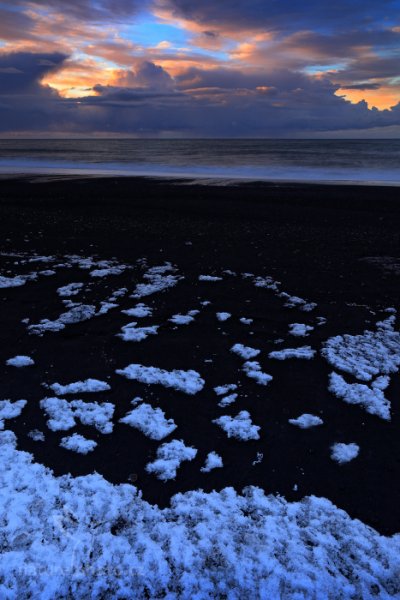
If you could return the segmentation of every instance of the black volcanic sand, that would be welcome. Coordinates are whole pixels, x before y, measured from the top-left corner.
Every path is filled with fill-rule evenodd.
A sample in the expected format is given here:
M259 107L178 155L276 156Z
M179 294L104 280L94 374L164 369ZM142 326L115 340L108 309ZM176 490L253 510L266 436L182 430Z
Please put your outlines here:
M224 187L135 179L80 179L19 178L0 181L0 250L4 253L23 252L62 256L73 253L120 261L135 268L96 281L89 291L72 298L89 304L106 298L115 290L126 286L131 294L144 273L135 261L145 257L149 267L171 261L186 278L168 291L141 299L155 310L152 318L138 319L141 325L160 324L159 334L138 343L126 342L115 336L123 325L133 320L120 312L136 304L128 295L119 299L120 307L103 316L67 327L62 332L30 336L21 320L55 319L65 309L55 289L70 282L94 283L87 271L76 268L58 270L56 275L32 281L19 288L1 289L0 398L25 399L29 401L21 416L5 424L17 434L19 448L28 451L57 474L82 475L97 471L114 483L127 482L133 473L145 499L165 507L173 494L200 487L207 491L233 485L238 491L249 484L296 501L309 494L330 498L336 505L387 535L400 530L400 377L395 373L386 394L392 405L392 420L388 423L356 406L349 406L328 392L328 374L333 370L319 354L312 360L271 361L268 351L309 344L318 350L328 337L344 333L360 333L388 314L383 309L399 306L399 245L400 189L390 188L248 184ZM67 432L51 432L38 402L49 393L41 384L54 382L67 383L91 377L109 381L111 392L73 396L90 401L109 401L115 404L114 432L107 436L81 424ZM182 464L175 480L164 483L145 471L146 464L153 459L159 444L118 420L130 410L135 395L162 409L179 427L166 441L177 438L198 449L196 459ZM146 386L114 374L131 362L168 369L196 369L206 381L203 391L193 396L159 386ZM271 276L281 282L281 289L319 304L312 313L286 308L271 290L256 288L251 280L225 273L221 282L199 282L198 274L221 275L225 269ZM261 426L260 440L245 442L229 438L212 420L223 414L235 415L241 410L249 410L253 423ZM266 388L247 378L241 369L242 360L228 350L237 342L263 350L256 359L274 379ZM99 442L95 451L85 456L59 448L60 439L75 431ZM349 464L339 465L330 459L330 446L336 442L357 442L361 454ZM20 265L17 259L2 254L0 274L9 276L49 268L46 264ZM213 386L238 382L239 399L222 410ZM317 316L327 317L327 324L315 328L307 339L288 335L288 324L296 322L314 325ZM304 431L287 423L304 412L321 415L325 425ZM208 452L214 450L222 456L225 467L206 474L199 472ZM173 314L200 308L201 312L191 324L175 328L168 320ZM23 353L34 357L36 366L20 369L5 366L6 358ZM33 442L26 434L35 427L45 432L46 442ZM214 315L219 311L232 312L232 318L221 324ZM239 323L240 316L255 319L251 327ZM375 264L362 260L366 256L380 258ZM259 451L264 455L261 463L253 465ZM212 302L201 309L201 300Z

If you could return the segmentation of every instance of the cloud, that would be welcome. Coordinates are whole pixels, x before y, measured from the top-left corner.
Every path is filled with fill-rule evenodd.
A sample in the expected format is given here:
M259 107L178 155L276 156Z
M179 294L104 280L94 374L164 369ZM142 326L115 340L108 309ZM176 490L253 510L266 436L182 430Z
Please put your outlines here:
M54 72L60 69L67 56L61 53L43 54L24 53L0 54L0 96L19 94L52 95L55 93L40 85L40 81L49 73Z
M58 71L66 59L66 55L59 53L44 53L38 54L24 53L0 54L0 131L16 131L20 130L33 131L46 131L52 124L54 116L57 112L62 113L59 95L52 89L40 83L47 73Z
M290 55L295 58L294 53L298 54L296 60L304 62L317 61L331 63L338 59L356 59L372 52L374 48L383 48L388 52L392 51L396 52L400 43L400 33L389 29L383 30L351 30L334 32L328 34L315 31L298 31L277 41L275 48L277 54Z
M329 76L332 82L349 90L349 85L364 85L363 94L348 94L348 98L355 102L363 98L381 108L395 105L400 98L400 86L392 81L399 78L399 64L400 28L395 26L400 7L400 0L384 0L378 3L371 0L340 0L329 4L314 0L295 2L291 0L245 0L213 2L209 0L197 3L192 0L157 0L159 15L171 24L175 21L191 35L191 44L211 50L224 50L229 56L230 62L242 71L255 69L272 72L278 70L306 71L315 77ZM382 86L382 92L377 91L376 84Z
M362 91L367 90L378 90L381 86L380 84L376 83L362 83L360 84L356 84L344 86L343 85L342 89L353 90L358 90Z
M14 0L12 4L0 3L0 40L6 43L0 44L0 52L17 52L21 51L40 52L62 51L69 54L76 53L84 54L84 47L91 43L108 42L119 39L119 31L125 28L148 4L147 0L70 0L66 1L56 0Z
M398 56L379 56L372 54L360 57L347 67L348 68L340 73L341 80L349 82L364 80L372 78L394 78L399 76L400 72Z
M14 40L20 37L22 31L27 32L34 26L34 20L23 12L12 10L8 10L0 5L0 39L7 40Z
M312 135L316 132L352 129L364 129L400 125L400 105L391 111L370 110L364 101L354 105L335 95L339 88L326 78L318 79L286 70L265 73L261 71L244 72L234 69L203 70L193 67L174 79L158 65L148 61L138 62L133 70L116 73L116 85L96 85L93 89L95 96L84 96L77 99L64 99L48 87L41 85L41 80L51 71L60 69L67 59L63 54L35 54L19 53L0 57L0 131L51 131L86 134L96 132L119 134L223 137Z
M111 132L136 135L255 136L312 135L317 132L368 130L399 125L400 90L398 50L400 43L400 28L393 22L400 6L400 0L339 0L335 2L280 0L143 0L14 0L13 5L2 3L0 9L0 37L4 42L0 49L0 131L55 131L71 133Z
M175 84L169 73L161 67L149 61L142 61L137 66L136 71L120 71L115 83L124 87L135 87L156 90L160 91L165 90L172 90Z
M395 14L399 7L398 0L338 0L329 3L318 0L308 0L301 2L290 0L223 0L203 0L199 2L195 0L158 0L157 4L160 10L169 12L173 17L180 17L201 25L210 30L231 29L289 31L321 26L326 30L327 28L342 29L344 24L347 28L386 22L386 15Z
M78 20L82 20L94 22L104 21L109 22L124 19L131 16L144 9L148 3L147 0L54 0L29 0L29 3L24 0L14 0L14 5L20 6L24 8L28 5L33 9L39 9L42 13L48 11L54 11Z

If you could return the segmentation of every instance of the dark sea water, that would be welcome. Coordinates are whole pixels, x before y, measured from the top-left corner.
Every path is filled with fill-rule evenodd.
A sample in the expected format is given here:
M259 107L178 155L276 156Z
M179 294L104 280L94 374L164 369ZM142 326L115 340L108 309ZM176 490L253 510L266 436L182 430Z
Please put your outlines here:
M272 181L323 182L345 182L400 185L400 140L134 140L130 139L50 140L0 140L0 173L90 174L177 177L226 181L239 179Z

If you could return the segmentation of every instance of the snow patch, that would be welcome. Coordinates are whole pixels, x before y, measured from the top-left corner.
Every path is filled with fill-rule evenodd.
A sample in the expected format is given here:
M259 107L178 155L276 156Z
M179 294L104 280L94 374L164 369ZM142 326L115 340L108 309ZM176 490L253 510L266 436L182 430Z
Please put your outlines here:
M258 432L260 427L253 424L248 411L241 411L234 417L227 415L222 416L212 421L214 423L220 426L224 430L228 437L228 438L233 437L240 440L245 441L252 439L256 440L260 437Z
M247 318L243 317L239 319L242 324L247 325L251 325L253 323L253 319L251 318Z
M192 310L185 314L176 314L172 316L169 320L171 322L177 325L186 325L194 321L194 317L198 314L199 314L199 310Z
M31 357L23 355L18 355L14 357L7 360L6 363L9 366L13 366L18 368L23 367L34 365L34 361Z
M349 444L341 443L334 443L331 448L331 459L341 464L349 462L358 456L360 448L356 443L347 443Z
M260 363L256 361L248 361L243 364L243 369L248 377L253 379L260 385L267 385L274 377L262 371Z
M238 394L236 393L223 397L221 400L218 404L218 406L223 407L227 406L235 402L238 396Z
M297 426L303 429L306 429L321 425L323 424L323 420L317 416L311 414L305 413L295 419L289 419L289 423L293 425Z
M247 360L253 358L258 355L261 351L248 346L244 346L243 344L238 343L231 347L231 352L235 353L236 354L245 360Z
M150 473L154 473L160 480L164 481L175 478L177 470L183 461L190 461L194 459L197 453L197 449L186 446L182 440L171 440L173 441L163 444L158 448L155 461L146 465L146 471Z
M76 425L76 419L80 420L82 424L95 427L100 432L104 434L110 434L113 429L112 419L114 411L114 405L110 403L96 403L86 402L79 400L68 401L60 398L46 398L40 401L40 406L45 412L49 418L46 425L53 431L65 431L72 428Z
M284 300L284 306L288 308L298 308L305 312L310 312L316 308L317 304L312 302L308 302L302 298L298 296L291 295L285 292L281 292L277 295Z
M45 438L44 433L39 430L36 429L29 431L27 435L34 441L45 441Z
M47 427L53 431L65 431L72 428L76 424L72 408L67 400L56 398L45 398L40 401L40 406L45 412L49 418L47 422Z
M237 389L237 385L235 384L225 384L227 385L218 386L214 388L215 393L218 395L222 395L226 394L231 391L233 391Z
M134 292L131 297L136 298L146 297L155 293L162 292L176 285L181 278L181 277L173 274L176 270L169 262L164 265L151 268L142 276L149 282L147 283L141 283L137 285Z
M149 384L159 384L166 387L170 387L188 394L193 395L199 392L204 386L205 382L201 377L199 373L193 370L183 371L185 370L175 370L169 371L153 367L147 367L140 364L129 364L126 368L116 370L116 373L130 379L136 380L142 383Z
M157 335L159 326L157 325L141 327L137 327L137 322L131 322L122 327L122 333L115 334L126 342L138 342L142 341L151 335Z
M87 454L92 451L97 445L96 441L90 440L79 434L75 433L72 435L61 439L60 446L68 450L76 452L82 454Z
M0 430L4 430L4 421L6 420L13 419L20 416L21 413L27 402L26 400L18 400L14 402L7 400L0 400Z
M128 288L124 287L125 288L120 288L114 291L110 297L110 301L116 301L117 299L122 297L125 296L128 291Z
M294 359L304 359L309 360L315 357L316 351L309 346L304 346L297 348L288 348L278 351L273 351L269 353L269 358L279 360Z
M207 455L206 459L205 464L200 470L202 472L209 472L214 469L217 468L222 468L223 466L223 462L221 457L216 452L212 451Z
M118 307L117 303L105 301L101 301L100 304L100 309L97 311L96 316L100 316L106 314L111 310Z
M342 376L332 371L329 380L329 390L339 398L349 404L360 405L369 413L377 416L385 420L390 420L391 416L390 412L391 406L390 402L385 396L383 391L389 384L389 376L384 376L378 377L371 385L371 387L365 384L354 383L349 385Z
M301 306L300 309L301 310L305 312L310 312L312 311L318 306L317 303L313 302L307 302Z
M41 320L39 324L33 324L28 326L29 333L40 335L47 331L62 331L67 325L82 322L93 318L96 314L96 306L81 304L72 308L67 312L61 314L57 319L53 321L46 319Z
M143 318L152 316L152 308L148 306L143 303L139 303L134 307L129 309L123 310L121 312L131 317L139 318Z
M111 275L119 275L123 273L126 269L127 267L124 265L118 265L114 266L108 266L104 268L100 269L95 269L88 274L92 277L97 278L107 277Z
M268 276L264 277L259 276L254 278L254 283L255 287L269 289L275 292L278 292L279 288L280 282L274 280L272 277ZM251 276L251 274L248 274L244 273L243 276Z
M0 288L8 288L19 287L24 285L28 279L26 276L19 276L11 277L0 276Z
M83 425L92 426L96 428L101 434L110 434L113 430L113 425L112 420L115 406L111 403L107 403L85 402L81 400L74 400L70 402L70 406L73 410L74 417L79 419Z
M77 295L84 285L83 283L71 283L69 284L61 287L57 289L57 292L59 296L64 297L69 297Z
M304 337L308 336L310 331L311 332L314 328L314 327L303 324L298 323L294 323L289 325L289 334L294 336L297 337Z
M222 281L223 278L218 276L206 275L199 275L198 280L201 281L213 282Z
M225 312L218 312L216 313L216 317L219 321L223 322L227 320L232 316L231 313Z
M110 385L103 381L95 379L88 378L87 380L79 381L64 385L57 383L51 384L47 386L50 389L57 395L61 395L83 393L93 393L107 391L111 389Z
M154 408L150 405L142 402L138 407L133 409L124 417L120 419L120 422L140 430L145 435L151 439L160 440L171 434L177 427L173 420L174 419L165 419L165 413L159 408Z
M366 330L362 335L351 335L347 334L333 337L326 342L321 352L322 356L333 366L337 369L353 375L358 379L364 381L369 381L375 376L382 374L386 375L397 372L400 366L400 332L394 331L395 316L393 315L384 321L377 323L377 331Z

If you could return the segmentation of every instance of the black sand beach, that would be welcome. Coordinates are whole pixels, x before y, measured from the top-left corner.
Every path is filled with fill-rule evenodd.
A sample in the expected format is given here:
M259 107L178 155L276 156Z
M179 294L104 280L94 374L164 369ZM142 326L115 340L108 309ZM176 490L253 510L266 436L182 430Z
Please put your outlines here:
M18 436L18 448L32 452L36 460L62 474L80 475L98 471L114 484L134 480L146 500L164 507L174 493L199 488L207 490L255 485L293 501L311 494L328 498L336 505L385 534L399 532L400 476L400 380L397 372L385 393L391 404L391 422L344 403L328 391L328 375L333 369L318 353L313 360L272 361L259 355L260 364L274 379L270 386L261 387L244 376L239 358L228 350L234 343L242 343L269 352L278 348L275 340L285 338L284 346L309 344L318 350L331 335L361 333L386 316L385 308L399 308L400 248L400 188L380 187L265 184L252 183L226 186L192 184L188 182L122 178L86 179L35 177L0 180L0 274L10 276L23 271L23 266L13 264L12 253L62 256L76 254L133 264L144 257L150 267L171 261L185 278L177 287L150 298L154 311L152 322L161 324L159 333L139 343L124 342L115 336L129 319L120 312L136 303L126 295L120 302L120 307L100 317L70 326L57 334L30 335L21 320L54 319L63 310L56 289L73 281L89 281L88 274L75 267L17 288L1 289L0 397L29 399L24 415L7 424ZM99 443L95 451L84 456L59 448L62 432L50 432L38 403L47 393L42 383L78 381L90 377L108 380L112 391L96 394L96 400L115 402L114 434L102 435L79 423L77 431ZM163 483L144 470L160 444L118 421L131 407L134 396L149 398L179 424L175 437L198 449L195 461L183 463L175 480ZM131 362L169 369L195 369L206 379L206 387L193 398L159 386L146 386L114 374ZM261 426L260 439L246 442L230 439L211 421L223 414L235 414L240 410L250 410L253 422ZM284 307L269 290L254 287L241 273L250 273L280 281L285 291L318 304L314 311L301 313ZM127 287L130 295L141 275L137 270L127 270L114 278L105 278L91 293L96 301L118 288ZM357 442L361 454L348 464L340 465L330 459L330 446L336 442ZM218 408L213 388L240 379L239 400L225 409ZM171 315L199 308L199 301L210 300L194 323L174 329L167 321ZM322 416L324 425L304 431L287 423L288 419L306 412ZM315 325L311 338L287 339L288 323L298 322ZM33 356L36 365L30 370L7 368L5 360L17 354ZM199 471L211 449L223 456L224 467L205 474ZM35 442L26 434L36 428L46 433L46 442ZM199 282L198 274L219 275L228 270L217 283ZM227 311L233 316L224 323L215 319L217 311ZM246 328L239 322L239 317L253 318L253 325ZM322 327L314 324L317 316L328 319ZM263 454L262 461L254 465L258 452Z

